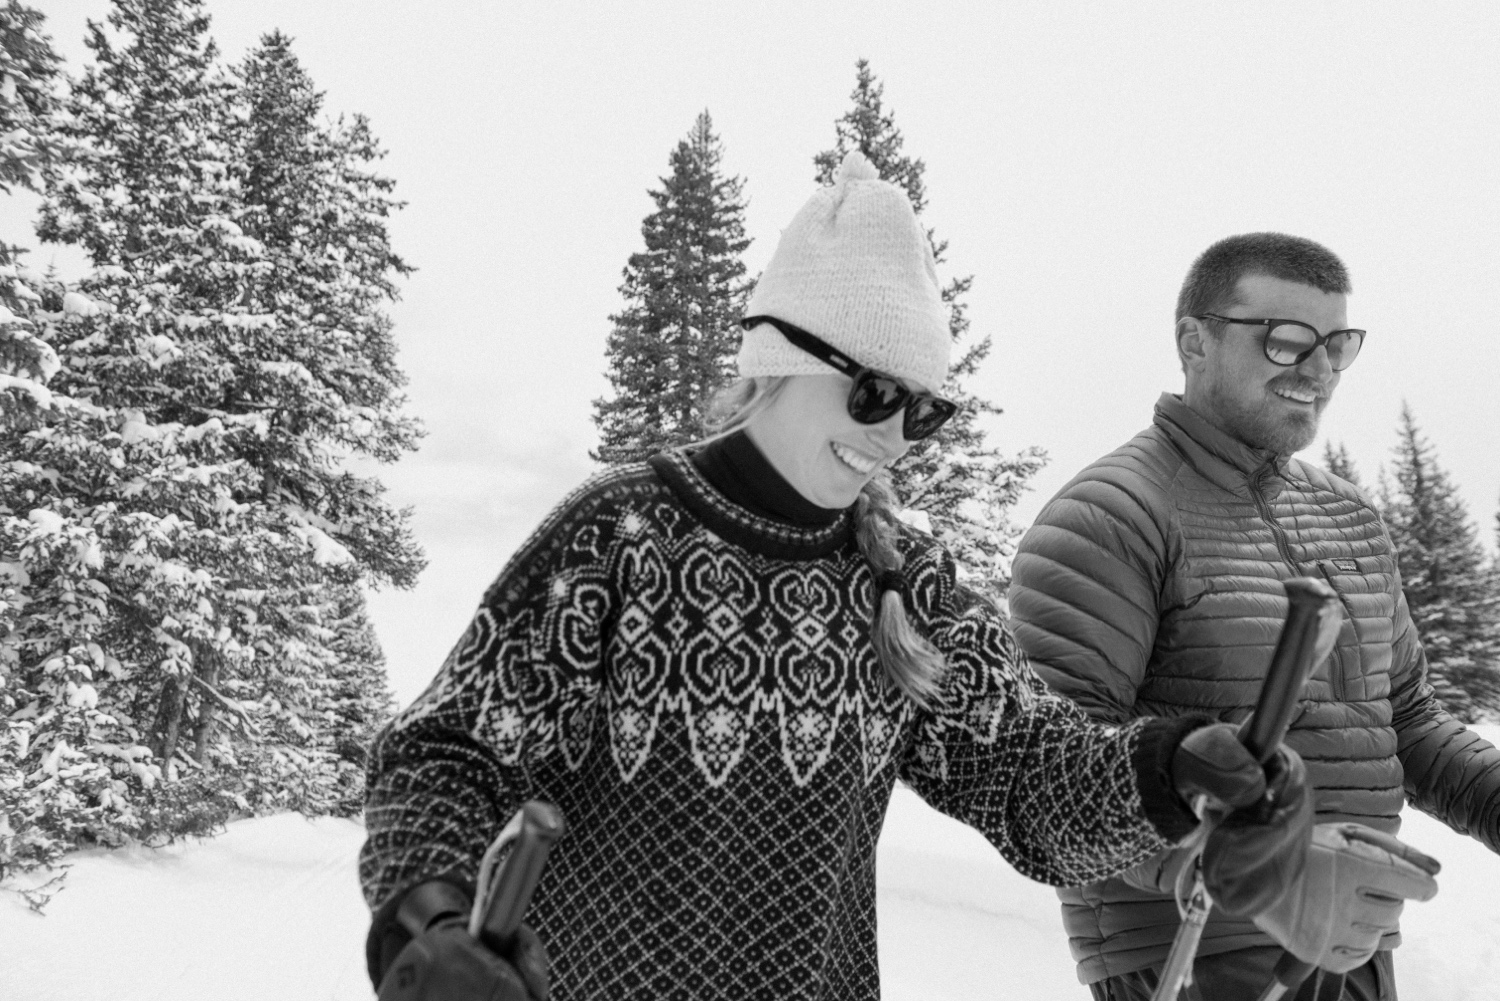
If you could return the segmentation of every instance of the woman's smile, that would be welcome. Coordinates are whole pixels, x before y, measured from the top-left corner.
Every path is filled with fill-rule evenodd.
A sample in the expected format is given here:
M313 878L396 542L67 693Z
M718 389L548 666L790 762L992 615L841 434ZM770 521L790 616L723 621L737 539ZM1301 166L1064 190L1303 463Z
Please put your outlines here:
M870 474L878 467L880 460L869 456L842 442L833 442L830 447L836 457L845 465L861 476L866 476Z

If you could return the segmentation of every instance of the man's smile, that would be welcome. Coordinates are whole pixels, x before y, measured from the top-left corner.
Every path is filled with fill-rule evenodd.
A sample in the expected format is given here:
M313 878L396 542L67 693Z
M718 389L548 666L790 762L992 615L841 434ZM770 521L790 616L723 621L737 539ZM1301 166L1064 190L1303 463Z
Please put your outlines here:
M1313 404L1319 397L1318 393L1305 390L1297 390L1278 387L1273 387L1272 392L1282 398L1301 404Z

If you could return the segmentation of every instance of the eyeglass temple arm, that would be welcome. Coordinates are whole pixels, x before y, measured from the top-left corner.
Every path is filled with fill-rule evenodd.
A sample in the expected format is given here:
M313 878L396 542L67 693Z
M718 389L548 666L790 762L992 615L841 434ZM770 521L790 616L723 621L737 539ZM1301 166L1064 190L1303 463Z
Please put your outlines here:
M863 370L863 366L830 348L817 338L795 326L768 315L758 315L744 318L740 322L741 327L748 330L762 323L766 323L773 326L794 345L835 368L845 375L853 377Z
M1221 316L1217 314L1205 313L1193 317L1199 319L1212 319L1220 322L1240 324L1270 326L1278 321L1267 319L1245 319Z

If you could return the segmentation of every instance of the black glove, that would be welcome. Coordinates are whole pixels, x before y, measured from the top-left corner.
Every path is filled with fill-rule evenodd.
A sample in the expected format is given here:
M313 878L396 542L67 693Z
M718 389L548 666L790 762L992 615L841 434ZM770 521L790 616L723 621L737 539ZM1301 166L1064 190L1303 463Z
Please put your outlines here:
M1194 730L1185 735L1175 749L1171 764L1173 784L1180 796L1190 804L1198 794L1206 795L1218 805L1231 808L1250 805L1263 799L1266 789L1266 778L1263 768L1238 739L1238 728L1228 723L1214 723Z
M391 959L382 958L379 1001L547 1001L549 989L549 966L545 948L530 927L522 924L511 947L500 952L470 937L467 930L468 897L450 883L435 881L418 885L407 894L395 916L398 924L413 938Z
M1282 746L1263 768L1240 742L1236 726L1220 723L1196 729L1182 739L1172 757L1173 785L1186 800L1205 794L1222 819L1207 841L1203 855L1203 872L1206 887L1222 911L1233 916L1255 915L1283 896L1303 875L1313 824L1313 811L1303 763L1295 751Z

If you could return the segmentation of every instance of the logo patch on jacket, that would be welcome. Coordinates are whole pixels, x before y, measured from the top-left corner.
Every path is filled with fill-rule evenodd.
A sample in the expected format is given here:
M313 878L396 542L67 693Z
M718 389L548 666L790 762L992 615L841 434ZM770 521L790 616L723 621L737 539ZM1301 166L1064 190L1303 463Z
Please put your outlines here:
M1337 570L1344 572L1357 572L1359 568L1356 558L1335 558L1330 561Z

